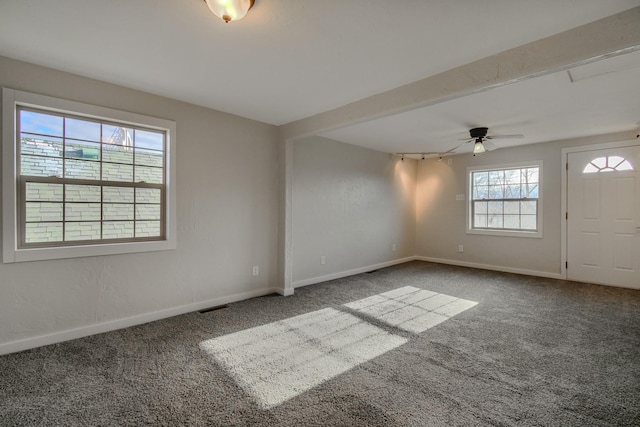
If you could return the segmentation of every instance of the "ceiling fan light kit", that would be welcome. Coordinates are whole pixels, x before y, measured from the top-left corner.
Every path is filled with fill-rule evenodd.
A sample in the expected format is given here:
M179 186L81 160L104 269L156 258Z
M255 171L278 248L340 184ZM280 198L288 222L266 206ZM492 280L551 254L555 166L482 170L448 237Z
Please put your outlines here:
M496 139L517 139L524 138L524 135L520 134L508 135L488 135L488 127L477 127L469 130L470 138L467 142L473 142L474 140L473 155L482 154L488 151L497 149L498 147L489 140Z
M486 152L486 150L481 139L482 138L478 138L474 144L473 153L474 156L478 154L482 154Z

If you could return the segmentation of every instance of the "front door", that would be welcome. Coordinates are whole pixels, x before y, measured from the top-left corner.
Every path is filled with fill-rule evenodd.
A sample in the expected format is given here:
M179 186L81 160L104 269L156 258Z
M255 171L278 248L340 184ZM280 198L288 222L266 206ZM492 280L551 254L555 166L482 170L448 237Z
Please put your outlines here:
M640 289L640 145L627 147L568 153L567 215L567 279L572 280Z

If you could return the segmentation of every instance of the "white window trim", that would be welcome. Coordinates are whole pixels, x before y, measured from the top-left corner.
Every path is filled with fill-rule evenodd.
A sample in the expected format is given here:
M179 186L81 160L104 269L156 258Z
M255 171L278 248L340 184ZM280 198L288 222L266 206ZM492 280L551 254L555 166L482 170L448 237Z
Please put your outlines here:
M466 208L466 234L498 236L509 237L543 238L543 160L537 160L535 161L519 162L495 165L487 165L467 167L466 186L467 201ZM472 192L473 188L471 180L472 172L516 168L524 168L527 167L539 167L539 187L538 204L537 225L537 231L496 230L478 229L473 229L471 216L473 197Z
M2 180L3 262L7 263L106 255L122 254L177 249L177 229L176 164L176 125L174 121L92 105L26 92L3 88L2 93L3 106L2 121ZM70 113L74 115L97 119L107 118L126 124L142 126L163 131L167 133L166 168L165 240L155 241L116 243L103 243L91 245L19 249L17 231L18 227L17 204L18 193L16 172L17 168L16 131L16 109L18 105L59 112Z

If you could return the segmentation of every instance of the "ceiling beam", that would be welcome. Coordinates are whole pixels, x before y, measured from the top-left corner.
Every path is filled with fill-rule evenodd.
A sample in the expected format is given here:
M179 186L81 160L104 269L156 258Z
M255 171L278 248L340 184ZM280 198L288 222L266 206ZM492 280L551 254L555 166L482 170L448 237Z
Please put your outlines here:
M284 140L300 138L443 102L528 79L549 74L615 56L640 50L640 6L620 13L475 61L403 86L368 97L340 107L283 125L279 129Z

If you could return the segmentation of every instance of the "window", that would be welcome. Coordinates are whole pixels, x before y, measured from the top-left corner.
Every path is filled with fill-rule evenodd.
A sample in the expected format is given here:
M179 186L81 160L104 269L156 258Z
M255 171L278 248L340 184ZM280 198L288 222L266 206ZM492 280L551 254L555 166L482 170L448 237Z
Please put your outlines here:
M4 133L3 196L4 236L4 261L9 262L170 249L175 248L175 189L171 164L175 133L174 122L16 91L3 89Z
M593 160L584 168L583 173L587 174L588 173L608 172L617 171L628 171L633 170L633 168L629 161L621 157L617 156L609 156L607 157L600 157Z
M514 165L498 168L474 168L469 170L469 189L468 221L467 232L473 234L487 234L526 237L542 237L541 183L542 161L531 164Z

